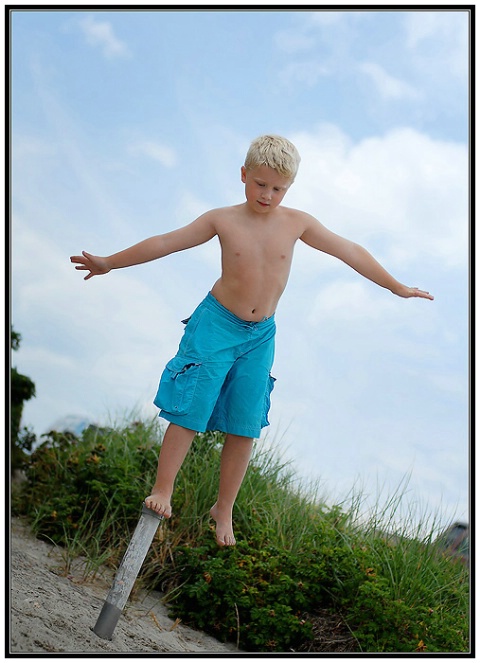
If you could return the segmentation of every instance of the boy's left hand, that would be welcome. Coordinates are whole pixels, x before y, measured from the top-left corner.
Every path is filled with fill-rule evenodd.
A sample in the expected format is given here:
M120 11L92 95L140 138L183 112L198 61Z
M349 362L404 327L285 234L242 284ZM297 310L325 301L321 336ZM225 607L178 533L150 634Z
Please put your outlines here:
M434 296L427 291L420 290L419 288L415 287L402 286L395 294L401 297L405 298L409 298L413 297L429 299L430 300L434 300Z

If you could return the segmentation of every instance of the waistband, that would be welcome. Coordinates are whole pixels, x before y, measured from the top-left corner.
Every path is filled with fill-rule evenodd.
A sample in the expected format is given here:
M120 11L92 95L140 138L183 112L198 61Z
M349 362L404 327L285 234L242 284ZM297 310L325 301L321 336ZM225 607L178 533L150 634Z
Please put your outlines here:
M225 307L209 292L202 303L212 310L216 310L233 323L254 328L263 326L267 327L275 323L275 314L273 314L269 317L265 317L259 321L247 321L235 315L235 314Z

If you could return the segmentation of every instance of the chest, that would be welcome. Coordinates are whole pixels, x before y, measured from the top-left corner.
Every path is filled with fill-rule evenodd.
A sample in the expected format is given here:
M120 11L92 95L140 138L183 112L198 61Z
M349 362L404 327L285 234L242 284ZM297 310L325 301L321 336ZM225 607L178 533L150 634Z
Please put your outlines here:
M274 226L243 226L239 224L231 224L219 231L219 238L224 257L237 262L248 262L255 261L259 263L278 263L289 264L292 258L294 246L297 238L294 232L281 224Z

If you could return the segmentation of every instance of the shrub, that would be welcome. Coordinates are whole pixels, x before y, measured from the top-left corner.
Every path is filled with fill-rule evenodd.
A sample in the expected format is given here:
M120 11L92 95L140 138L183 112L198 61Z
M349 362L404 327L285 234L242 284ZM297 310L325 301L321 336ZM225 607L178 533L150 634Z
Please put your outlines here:
M236 503L234 514L237 547L218 549L208 512L216 497L219 461L224 436L216 433L197 435L177 480L173 503L174 516L160 525L140 574L143 584L166 591L171 612L189 624L251 652L334 651L333 639L315 643L312 628L322 615L327 623L346 623L351 632L350 649L366 652L468 652L469 643L468 607L469 591L467 568L439 554L429 534L425 539L402 536L390 539L381 534L379 518L360 519L355 509L327 505L318 499L314 487L301 487L293 472L270 450L256 449ZM27 480L14 504L17 512L29 515L36 533L90 557L90 569L101 562L118 565L138 521L142 503L155 478L161 433L156 423L133 422L117 428L101 429L90 427L78 438L70 434L50 433L28 459Z
M19 373L15 367L11 367L10 390L10 469L13 474L15 470L22 469L32 448L36 440L36 436L30 428L26 427L21 428L21 422L24 402L29 400L35 396L35 385L32 380L28 377ZM16 351L19 349L22 336L11 327L11 350Z
M254 547L250 542L240 541L235 548L218 550L212 541L204 542L195 548L183 547L175 552L175 585L182 590L173 590L169 598L171 609L187 623L205 630L220 639L236 641L240 648L252 651L297 651L301 644L312 639L312 628L305 615L321 607L333 609L339 585L347 586L355 572L356 561L345 546L333 544L327 535L325 542L316 548L307 546L303 551L294 552L279 548L271 544L266 547Z
M469 605L469 584L468 571L460 562L439 554L429 537L423 541L401 537L387 538L375 532L356 533L351 543L362 552L359 557L363 577L353 592L347 593L341 601L343 614L363 650L369 652L468 652L469 642L468 613Z
M36 533L57 543L65 545L79 538L78 532L97 548L111 546L114 564L120 555L113 553L128 539L138 520L145 489L145 483L151 481L154 474L154 460L158 456L159 439L154 437L148 427L140 423L134 423L119 430L89 427L80 438L69 432L61 433L53 431L43 436L44 440L31 454L25 469L27 480L13 503L15 512L29 515Z

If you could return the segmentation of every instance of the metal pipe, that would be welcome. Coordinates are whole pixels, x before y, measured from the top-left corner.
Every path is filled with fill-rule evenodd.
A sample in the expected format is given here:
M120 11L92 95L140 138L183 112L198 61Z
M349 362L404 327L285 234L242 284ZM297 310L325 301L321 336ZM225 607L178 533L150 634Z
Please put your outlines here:
M93 631L101 638L111 640L114 630L123 610L160 522L164 518L143 504L140 518L128 547L114 579L113 584L106 599Z

